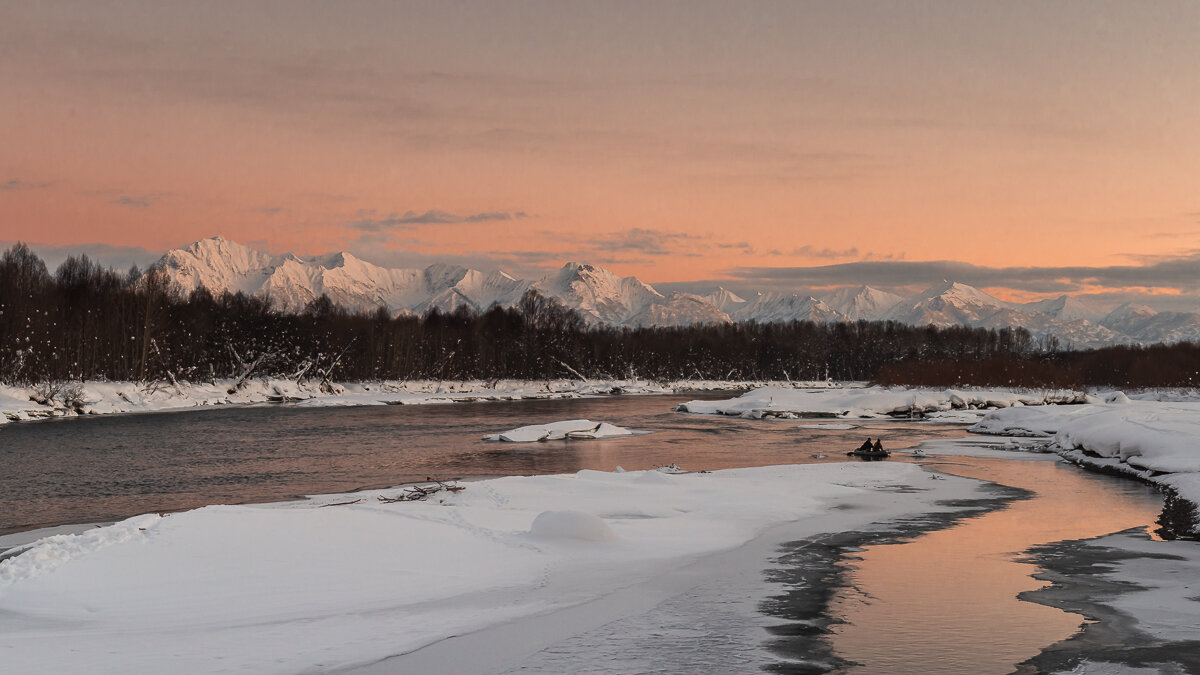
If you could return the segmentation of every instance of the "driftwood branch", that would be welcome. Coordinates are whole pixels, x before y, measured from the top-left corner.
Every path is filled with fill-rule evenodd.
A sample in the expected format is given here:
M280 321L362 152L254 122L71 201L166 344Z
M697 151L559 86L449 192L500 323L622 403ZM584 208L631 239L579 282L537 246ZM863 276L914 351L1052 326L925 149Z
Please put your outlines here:
M258 366L263 362L267 355L266 353L262 353L251 363L244 366L244 370L238 377L235 382L227 391L228 394L233 394L242 388Z
M304 362L299 370L289 378L293 380L299 385L302 381L307 373L312 367L314 363L310 358Z
M335 503L323 504L319 506L322 508L327 507L349 505L356 504L362 502L362 498L349 501Z
M570 366L560 359L554 358L554 360L572 374L577 377L581 380L585 382L587 381L587 378L578 371Z
M448 483L434 479L431 484L415 485L405 488L404 491L394 497L380 496L376 499L383 503L391 503L411 501L422 501L435 494L442 492L456 493L466 489L465 486L461 486L454 482Z
M151 339L150 344L155 356L162 366L164 371L169 379L177 395L182 397L184 394L180 386L174 373L166 362L155 339Z
M321 374L321 378L319 387L322 392L329 394L335 393L330 379L333 370L338 364L354 343L356 338L350 341L333 361Z

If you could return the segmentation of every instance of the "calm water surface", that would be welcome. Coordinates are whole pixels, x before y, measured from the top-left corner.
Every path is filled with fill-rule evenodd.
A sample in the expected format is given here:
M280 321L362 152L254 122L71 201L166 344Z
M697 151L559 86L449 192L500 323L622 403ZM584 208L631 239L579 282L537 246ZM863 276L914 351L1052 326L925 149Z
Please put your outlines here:
M279 405L17 423L0 426L0 533L61 524L107 521L148 512L187 509L209 504L283 500L303 495L386 487L414 480L564 473L585 469L645 469L675 463L692 470L820 461L811 455L828 452L830 461L846 459L839 454L869 436L882 436L890 448L910 445L929 437L962 435L961 427L910 425L894 422L871 422L851 431L800 429L795 421L767 422L672 413L674 404L703 396L683 395L409 406L380 406L349 408L301 408ZM593 441L516 444L482 442L481 436L518 426L584 417L654 433L641 436ZM729 398L728 391L708 397Z
M844 670L849 673L1011 673L1015 664L1037 655L1041 648L1075 633L1083 617L1017 599L1019 593L1043 587L1044 583L1030 577L1039 570L1035 565L1016 561L1024 550L1041 543L1094 537L1120 530L1149 527L1163 504L1155 489L1135 481L1088 472L1057 461L1045 461L947 457L925 462L937 470L1033 491L1032 498L1013 502L1006 508L962 521L948 529L933 531L905 543L869 547L850 562L849 584L836 596L830 611L846 622L834 627L832 643L836 652L861 665Z

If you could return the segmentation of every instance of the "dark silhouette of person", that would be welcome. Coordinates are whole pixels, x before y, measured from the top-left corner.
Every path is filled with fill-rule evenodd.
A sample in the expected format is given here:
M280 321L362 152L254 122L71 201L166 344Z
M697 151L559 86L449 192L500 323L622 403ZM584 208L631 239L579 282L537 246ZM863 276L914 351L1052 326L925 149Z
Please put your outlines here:
M872 447L872 440L868 437L864 442L856 451L862 452L866 452L871 451Z
M876 452L883 452L884 450L881 443L881 439L876 439L871 449Z

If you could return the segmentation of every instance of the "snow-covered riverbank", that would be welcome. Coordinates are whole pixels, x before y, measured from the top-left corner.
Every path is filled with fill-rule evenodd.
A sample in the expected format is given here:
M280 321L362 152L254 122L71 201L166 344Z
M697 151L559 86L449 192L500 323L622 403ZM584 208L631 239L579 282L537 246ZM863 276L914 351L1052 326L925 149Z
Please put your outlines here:
M691 401L677 406L677 410L688 413L733 416L753 419L814 417L867 418L900 417L921 417L944 422L970 422L978 420L986 410L1011 407L1085 403L1090 399L1084 393L1066 390L1046 391L1022 391L999 389L939 390L893 387L788 388L771 386L754 389L736 398L716 401L706 400Z
M769 386L815 388L863 387L862 383L726 381L690 380L662 383L639 379L613 380L556 380L531 382L507 380L479 381L394 381L336 384L324 392L315 382L299 384L295 381L275 378L261 378L247 381L235 389L233 379L193 383L82 382L30 387L0 386L0 423L64 416L173 411L233 405L248 405L273 402L289 402L299 406L318 406L414 405L480 401L499 401L570 398L618 394L633 395L669 394L681 391L735 390Z
M1118 391L1103 398L1108 402L1077 406L1052 406L1004 409L990 412L969 430L978 433L1017 436L1045 437L1053 440L1053 448L1066 459L1093 468L1124 473L1170 488L1181 497L1195 505L1200 505L1200 401L1133 400Z
M424 502L380 502L399 490L324 496L307 501L257 506L214 506L167 516L145 515L86 532L43 539L19 555L0 562L0 653L14 672L149 672L167 666L182 672L234 671L293 672L354 667L415 650L445 638L532 616L550 616L571 607L581 630L591 623L609 621L653 593L678 593L702 580L678 576L690 563L738 548L787 523L787 538L857 528L873 520L950 508L935 503L974 495L976 482L954 478L935 481L917 465L897 463L842 463L672 474L655 471L505 478L471 483L462 492L438 494Z

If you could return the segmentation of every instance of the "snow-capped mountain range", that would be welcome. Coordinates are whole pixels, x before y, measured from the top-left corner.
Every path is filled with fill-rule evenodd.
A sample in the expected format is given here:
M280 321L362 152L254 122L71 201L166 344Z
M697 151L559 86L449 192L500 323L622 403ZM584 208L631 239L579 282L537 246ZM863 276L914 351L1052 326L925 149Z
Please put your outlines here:
M819 297L768 291L747 299L722 288L704 296L679 292L663 293L633 277L621 277L601 267L573 262L537 281L521 280L501 271L487 273L452 265L436 264L424 269L387 269L344 253L304 258L290 254L271 255L216 236L168 252L151 268L163 270L185 293L202 286L215 294L228 291L269 298L282 311L296 312L323 294L347 309L373 311L382 307L395 314L423 314L435 308L448 313L464 306L482 312L494 305L513 306L531 289L578 311L588 323L635 327L803 320L822 322L889 320L915 325L962 326L991 328L1024 327L1037 337L1056 336L1063 346L1092 347L1110 344L1172 342L1200 339L1200 313L1159 312L1143 305L1126 304L1110 311L1069 295L1030 303L1005 302L969 285L947 281L909 298L866 286L840 288Z

